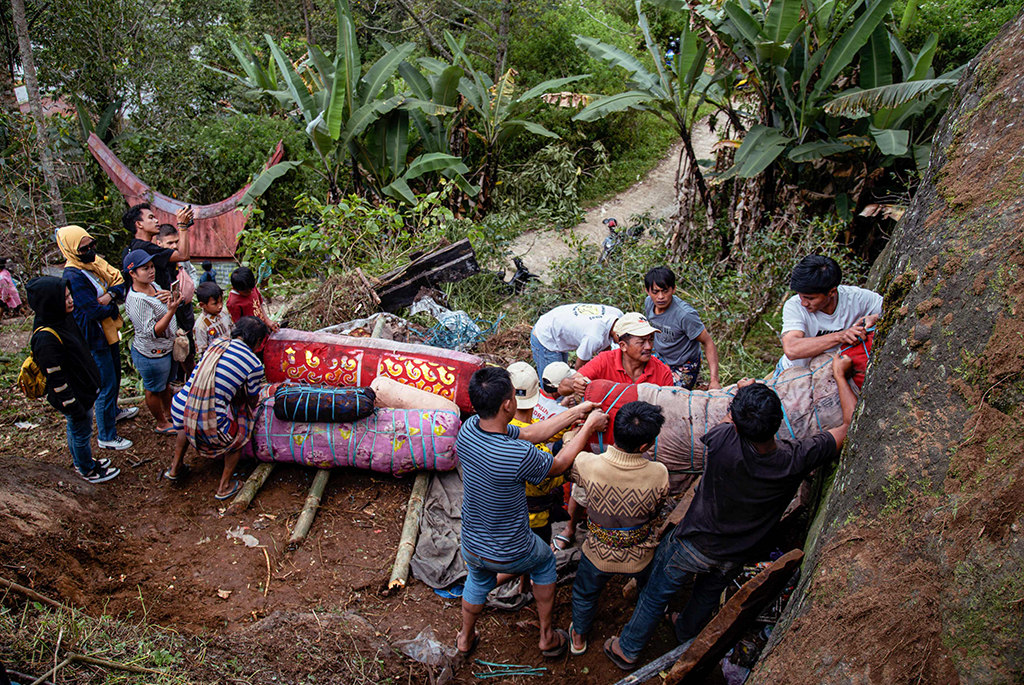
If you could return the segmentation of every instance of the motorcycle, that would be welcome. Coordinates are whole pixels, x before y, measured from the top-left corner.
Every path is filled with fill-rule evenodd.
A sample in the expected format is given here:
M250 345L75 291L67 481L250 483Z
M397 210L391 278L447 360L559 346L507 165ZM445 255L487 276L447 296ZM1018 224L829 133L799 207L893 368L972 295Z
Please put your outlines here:
M620 230L617 220L610 216L602 222L608 227L609 236L605 238L602 244L602 252L597 263L602 264L623 246L638 242L645 232L645 223L641 221L633 221L629 227Z
M497 272L496 276L508 293L518 295L522 293L530 280L540 280L539 276L529 271L520 257L514 257L513 260L516 270L509 281L504 281L504 271Z

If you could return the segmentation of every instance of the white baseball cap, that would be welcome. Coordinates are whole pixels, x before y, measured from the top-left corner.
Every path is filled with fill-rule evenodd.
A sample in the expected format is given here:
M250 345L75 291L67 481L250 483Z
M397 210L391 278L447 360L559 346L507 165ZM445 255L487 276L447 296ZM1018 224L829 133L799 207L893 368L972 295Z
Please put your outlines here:
M561 381L574 373L571 367L563 361L556 361L548 364L544 369L542 375L542 379L549 385L557 388Z
M539 381L535 368L526 362L515 362L506 369L510 375L515 392L516 403L518 409L532 409L539 401Z
M613 329L614 333L618 336L626 335L641 336L645 336L655 333L660 333L660 330L652 326L644 315L636 312L631 312L624 315L618 319Z

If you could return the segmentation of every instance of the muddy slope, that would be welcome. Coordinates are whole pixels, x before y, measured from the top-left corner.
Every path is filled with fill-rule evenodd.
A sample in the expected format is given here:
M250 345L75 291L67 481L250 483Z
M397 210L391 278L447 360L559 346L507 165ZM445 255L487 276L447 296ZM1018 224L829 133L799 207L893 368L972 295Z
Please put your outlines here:
M1024 15L1019 16L973 61L961 81L935 141L928 175L876 271L877 289L886 296L886 308L863 397L849 441L811 535L803 579L770 649L750 683L1018 683L1024 670L1024 540L1024 452L1021 448L1024 373L1024 86L1018 70L1024 62Z

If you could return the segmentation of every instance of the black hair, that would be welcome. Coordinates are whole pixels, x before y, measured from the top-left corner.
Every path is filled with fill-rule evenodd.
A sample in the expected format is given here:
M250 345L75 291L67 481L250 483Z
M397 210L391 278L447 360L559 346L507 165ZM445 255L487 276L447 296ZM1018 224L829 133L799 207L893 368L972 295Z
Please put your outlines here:
M263 321L253 316L242 316L235 324L231 332L232 339L241 339L250 349L254 350L269 334L269 329Z
M812 254L803 258L794 268L791 275L790 289L799 294L824 294L839 286L842 278L842 272L840 266L834 259L822 255Z
M644 278L645 289L649 291L656 285L660 288L665 289L675 288L676 282L676 277L673 271L669 268L664 266L654 268L647 272Z
M658 436L665 420L661 407L642 401L634 401L625 405L617 412L613 426L615 446L626 453L636 453L644 446L654 442Z
M5 258L0 258L0 269L5 269L7 265L8 260Z
M213 300L220 300L223 296L223 290L216 282L208 281L200 284L196 289L196 295L199 303L205 304Z
M730 406L731 415L740 437L753 442L763 443L771 439L778 431L783 419L783 411L781 402L775 391L760 382L738 390Z
M506 369L498 367L485 367L474 373L469 384L469 395L473 407L481 419L490 419L497 415L503 402L514 397L514 388L509 374Z
M212 262L209 260L204 260L201 265L203 270L208 272L212 271L213 267Z
M141 219L142 211L151 209L150 203L141 203L132 206L122 215L122 224L127 231L134 236L136 229L136 223Z
M177 227L169 223L159 224L158 231L158 237L163 238L172 235L178 235L179 231L178 231Z
M254 274L250 268L242 266L237 268L231 273L230 282L232 288L239 292L246 291L250 291L256 287L256 282Z

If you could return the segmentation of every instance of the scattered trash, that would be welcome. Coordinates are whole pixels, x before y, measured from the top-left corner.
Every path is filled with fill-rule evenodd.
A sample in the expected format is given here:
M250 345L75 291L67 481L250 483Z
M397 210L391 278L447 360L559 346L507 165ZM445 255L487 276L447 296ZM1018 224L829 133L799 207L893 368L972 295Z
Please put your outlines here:
M237 539L243 542L245 546L250 548L258 546L259 542L257 538L244 532L246 530L243 526L239 526L229 530L225 533L229 539Z
M456 647L444 644L438 641L431 626L426 626L414 639L397 641L394 644L402 653L418 662L433 666L441 665L444 661L453 659L457 654Z
M479 665L488 667L487 671L472 673L476 678L484 679L502 677L508 677L520 675L529 676L542 676L548 673L547 667L534 667L530 665L507 664L483 661L478 659L474 662Z
M229 598L233 591L229 590L219 589L217 592L218 597L225 600Z
M211 538L209 536L205 536L199 540L196 544L196 546L199 546L211 542Z
M19 421L14 424L16 428L23 430L31 430L39 427L41 424L31 422L27 421Z
M721 661L722 674L728 685L744 685L750 674L751 670L743 666L731 662L729 656L725 656ZM733 653L730 650L730 655Z
M473 320L464 310L452 311L440 305L431 297L425 297L415 302L409 309L409 314L427 313L439 322L427 332L424 344L442 348L463 351L474 345L487 339L496 332L504 315L499 316L496 321Z

